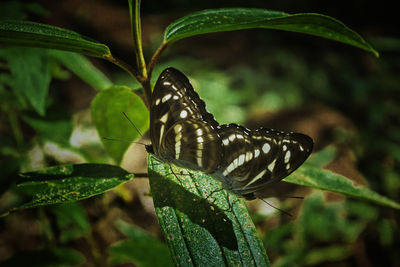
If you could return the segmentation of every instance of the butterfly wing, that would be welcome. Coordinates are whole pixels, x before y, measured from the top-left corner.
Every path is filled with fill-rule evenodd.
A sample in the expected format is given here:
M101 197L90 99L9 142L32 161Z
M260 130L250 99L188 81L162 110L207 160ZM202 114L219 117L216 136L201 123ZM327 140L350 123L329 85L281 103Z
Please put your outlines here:
M218 132L222 141L222 152L223 154L220 166L217 171L213 176L222 181L225 186L231 191L248 199L253 199L260 195L267 184L278 181L287 176L295 170L307 159L311 152L313 147L313 142L311 138L305 135L298 133L286 133L265 128L261 128L254 131L249 130L245 128L234 124L220 126Z
M219 125L212 115L206 109L205 104L194 90L186 76L174 68L167 68L160 76L157 82L152 95L150 118L151 125L150 130L150 135L152 143L151 151L161 160L183 167L202 171L221 181L225 188L248 199L260 197L267 184L281 180L295 170L305 161L312 151L313 143L311 138L305 135L297 133L286 133L266 128L262 128L252 131L236 124Z
M219 137L216 131L218 124L212 115L206 109L205 104L194 90L186 76L179 71L173 68L167 68L160 76L155 86L152 96L150 118L150 136L152 143L153 152L159 158L167 162L173 163L179 166L203 171L207 173L215 171L216 167L218 166L221 154L221 146ZM212 157L203 156L206 150L208 155L216 155Z

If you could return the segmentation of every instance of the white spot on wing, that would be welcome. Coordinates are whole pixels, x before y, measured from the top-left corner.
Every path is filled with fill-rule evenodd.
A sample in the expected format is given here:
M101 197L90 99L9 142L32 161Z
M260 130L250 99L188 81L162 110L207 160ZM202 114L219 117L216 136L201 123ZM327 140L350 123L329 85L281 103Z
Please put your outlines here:
M276 160L275 158L275 160L271 162L268 166L269 167L267 167L270 172L273 172L275 166Z
M196 151L197 160L197 164L201 167L202 167L202 151L203 150L199 149Z
M160 128L160 133L159 144L161 144L162 139L164 131L164 129L165 125L163 123Z
M238 158L238 165L240 166L244 164L245 160L245 154L241 154Z
M265 143L262 148L263 152L266 154L270 151L271 147L269 144L270 143Z
M175 158L178 159L179 159L180 155L181 147L181 141L179 141L175 143Z
M205 140L201 137L197 137L197 142L199 143L203 143L204 141Z
M166 123L166 122L168 118L168 113L165 113L160 119L161 122Z
M180 116L182 119L187 117L188 113L186 110L182 110L180 114Z
M182 129L182 125L180 124L178 124L174 126L174 130L177 135Z
M228 138L230 141L234 141L236 137L236 135L235 134L231 134Z
M258 180L263 177L263 176L266 172L267 171L266 169L262 171L256 176L247 184L246 183L245 188L252 184Z
M233 164L235 170L238 166L238 158L236 158L233 160Z
M223 175L226 176L230 173L235 169L233 162L224 170Z
M156 98L155 105L159 105L160 101L160 98L158 98L157 100Z
M249 152L246 152L245 161L247 162L251 160L253 156L253 153L251 151L247 151Z
M257 158L260 154L260 150L259 149L255 149L254 158Z
M288 163L291 157L291 153L289 149L285 154L284 161L286 163Z
M180 141L182 138L182 133L178 133L175 137L175 142L180 142Z
M165 95L162 99L162 103L163 103L169 100L172 96L171 94L169 94Z
M229 144L229 140L227 139L223 139L222 141L224 145L228 145Z

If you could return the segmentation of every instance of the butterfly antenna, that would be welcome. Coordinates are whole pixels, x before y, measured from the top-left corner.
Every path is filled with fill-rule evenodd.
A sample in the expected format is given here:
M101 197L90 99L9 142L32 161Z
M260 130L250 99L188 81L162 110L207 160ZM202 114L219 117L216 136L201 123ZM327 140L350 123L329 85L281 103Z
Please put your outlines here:
M276 206L273 205L263 199L261 199L262 201L271 207L277 210L290 217L294 216L293 215L286 211L276 207Z
M131 120L126 114L125 112L122 112L123 114L126 118L137 131L140 135L143 139L143 136L141 132L139 130Z

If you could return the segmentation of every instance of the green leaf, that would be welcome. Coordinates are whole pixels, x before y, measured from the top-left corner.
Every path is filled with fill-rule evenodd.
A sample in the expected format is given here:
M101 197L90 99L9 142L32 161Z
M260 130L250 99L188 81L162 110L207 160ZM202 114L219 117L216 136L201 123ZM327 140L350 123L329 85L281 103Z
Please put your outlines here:
M45 113L45 107L48 90L51 77L50 72L50 67L47 55L45 50L32 48L19 48L15 47L2 50L0 55L7 60L13 80L12 87L18 98L26 99L31 105L37 113L43 116Z
M53 205L50 209L54 215L55 215L58 227L60 230L60 240L63 244L81 237L87 237L90 232L90 225L87 214L85 210L80 202L72 202L58 205Z
M352 45L373 53L376 57L379 53L370 46L362 37L341 22L331 17L319 14L311 13L288 14L283 12L260 9L240 8L226 8L222 9L215 9L199 11L180 18L168 26L164 34L164 40L167 42L173 42L183 38L201 34L228 31L256 28L273 29L303 33L322 37Z
M114 86L110 88L102 91L96 96L91 105L91 110L92 118L100 137L112 138L117 140L106 140L102 139L104 145L113 159L119 164L122 159L124 154L131 143L129 141L138 139L140 135L133 125L124 117L123 113L124 111L139 131L143 133L149 128L149 114L147 108L139 97L132 92L132 90L124 86Z
M26 21L4 20L0 22L0 44L46 48L69 51L96 57L107 58L112 57L109 48L105 45L72 31L49 25Z
M69 144L69 138L72 132L73 126L72 122L72 118L62 110L51 109L46 115L45 117L34 116L33 114L26 115L22 115L22 120L34 129L39 138L46 140L54 141L60 144Z
M270 266L265 250L259 238L243 201L221 189L220 183L201 172L188 171L158 161L150 155L148 173L157 216L176 266Z
M349 179L341 175L307 164L305 164L292 174L285 178L284 181L296 184L334 192L361 199L373 202L382 205L397 209L400 209L400 203L383 196L363 186L356 185Z
M132 263L136 266L144 267L161 266L173 266L173 263L166 245L153 236L137 227L133 226L123 221L119 220L115 224L119 231L120 231L129 238L128 239L120 241L111 245L108 250L110 255L109 262L112 265L128 263Z
M335 147L331 146L328 146L322 150L312 154L310 158L307 160L307 164L312 165L316 167L321 167L321 168L329 163L334 160L335 157L337 153Z
M32 196L31 201L21 205L11 210L11 211L34 207L38 206L55 204L66 203L84 199L103 193L133 178L133 174L129 173L117 166L102 164L67 164L49 168L39 171L20 174L23 179L18 185L19 190L24 193Z
M94 88L100 91L101 90L108 88L112 86L112 82L98 69L85 57L79 54L75 53L68 52L55 50L51 50L50 55L59 61L63 65L84 81Z

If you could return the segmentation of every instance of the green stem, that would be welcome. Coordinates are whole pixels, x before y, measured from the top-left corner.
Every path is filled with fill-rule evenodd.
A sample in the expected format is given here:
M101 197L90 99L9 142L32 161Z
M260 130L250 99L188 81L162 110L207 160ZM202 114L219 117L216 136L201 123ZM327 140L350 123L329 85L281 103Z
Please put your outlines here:
M145 86L147 79L142 76L130 65L114 57L111 54L103 58L110 62L114 64L124 70L142 84L143 88L145 88ZM135 94L139 96L146 105L148 108L148 98L146 92L146 88L145 90L145 95L141 94L136 91L134 91Z
M147 77L146 64L144 59L142 47L141 32L140 9L140 5L141 1L139 0L135 0L135 5L133 6L132 0L128 0L129 6L130 15L131 23L131 28L134 47L135 51L137 68L139 72L142 77Z

